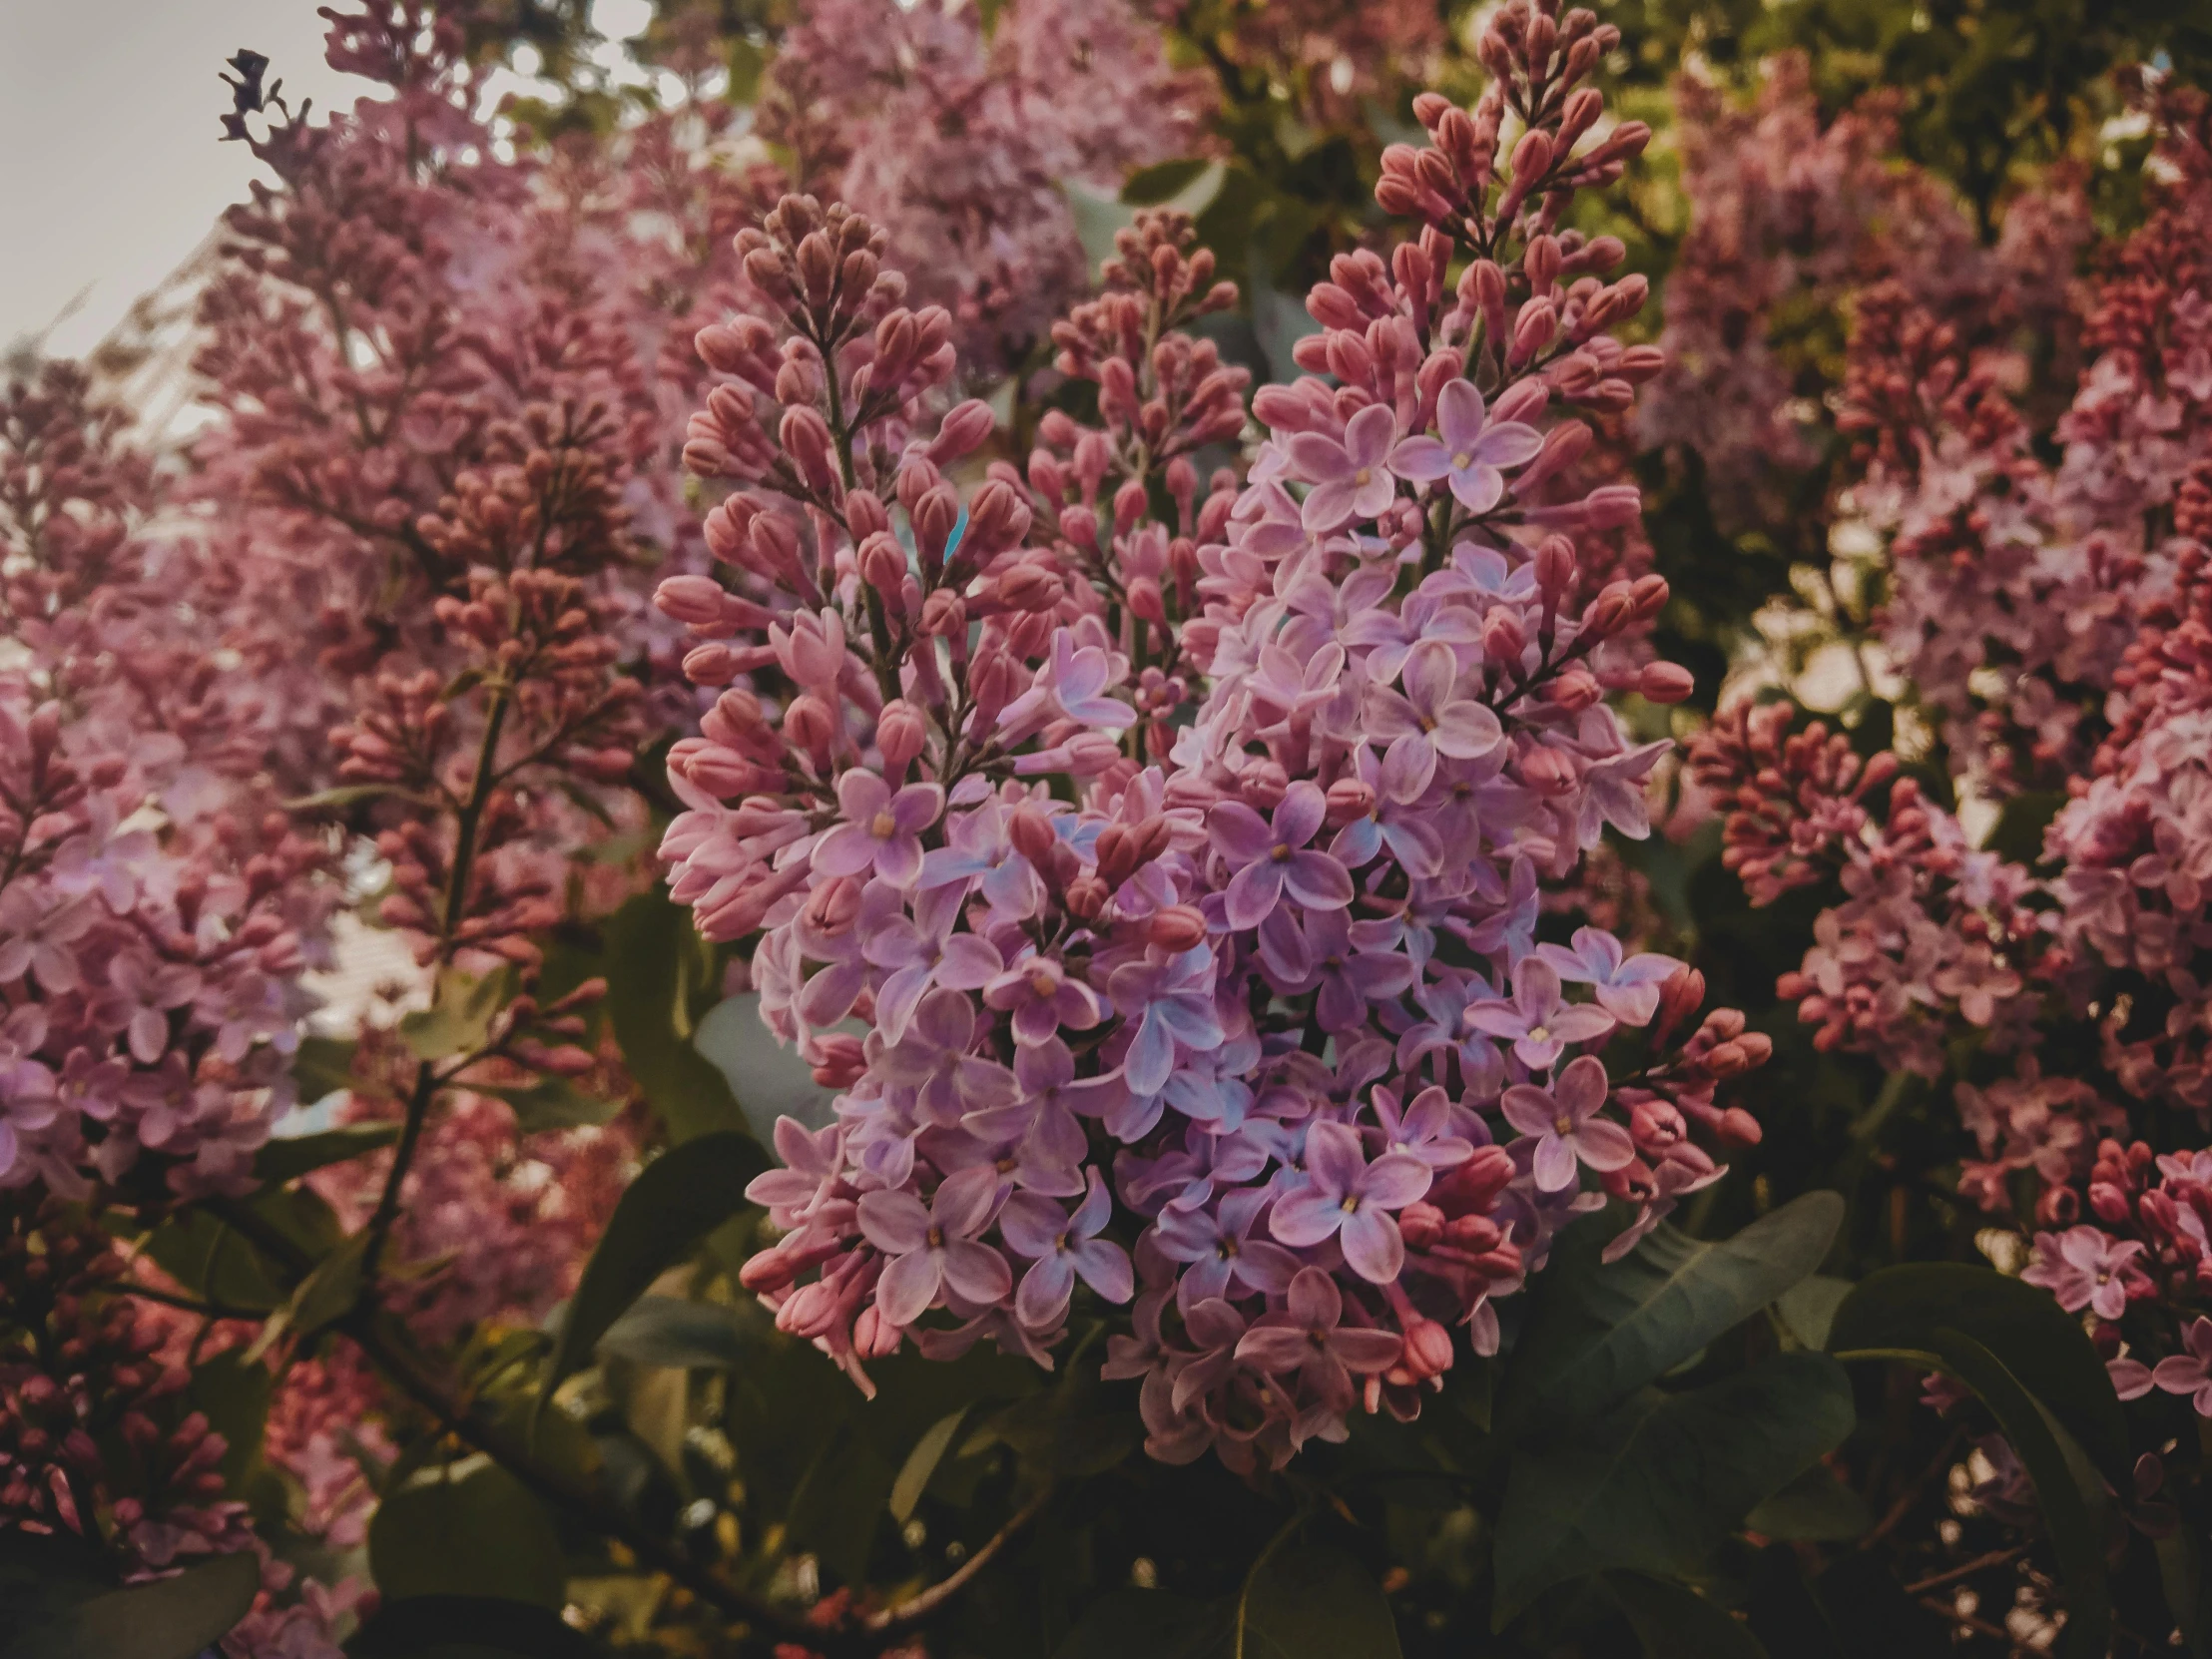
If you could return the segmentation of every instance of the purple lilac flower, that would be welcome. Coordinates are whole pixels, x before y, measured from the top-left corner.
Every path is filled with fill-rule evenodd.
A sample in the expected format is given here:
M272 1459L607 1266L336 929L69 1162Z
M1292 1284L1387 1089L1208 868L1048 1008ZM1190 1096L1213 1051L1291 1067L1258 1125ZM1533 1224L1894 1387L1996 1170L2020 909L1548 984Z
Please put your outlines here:
M1005 811L998 801L990 801L951 820L947 828L948 845L926 851L918 884L924 892L951 885L963 900L970 890L979 890L994 912L1018 921L1035 914L1043 902L1043 886L1031 864L1012 844Z
M1097 1238L1111 1214L1111 1197L1096 1170L1092 1170L1087 1193L1071 1218L1056 1202L1035 1193L1017 1193L1007 1200L998 1220L1001 1235L1015 1252L1034 1261L1021 1280L1015 1303L1016 1315L1032 1330L1051 1330L1064 1318L1078 1277L1104 1300L1117 1304L1129 1301L1135 1289L1131 1261L1119 1246Z
M1013 1012L1013 1031L1018 1042L1033 1044L1047 1041L1061 1028L1087 1030L1098 1024L1103 1015L1102 1002L1090 986L1071 976L1057 958L1029 950L983 987L984 1003L997 1010Z
M1614 1017L1597 1007L1564 1002L1558 971L1542 957L1530 955L1515 962L1512 974L1513 995L1511 1001L1475 1002L1467 1008L1467 1023L1489 1036L1512 1041L1514 1056L1531 1070L1545 1070L1556 1064L1566 1044L1598 1039L1614 1029Z
M884 1049L878 1063L884 1080L909 1095L916 1115L925 1123L950 1127L971 1110L1003 1102L1012 1095L1012 1077L1004 1068L972 1052L976 1015L971 1001L961 992L938 988L924 996L902 1040Z
M2034 1237L2034 1262L2020 1275L2024 1282L2050 1290L2062 1309L2072 1314L2087 1307L2101 1319L2115 1322L2125 1312L2129 1282L2138 1276L2131 1260L2145 1248L2139 1241L2118 1241L2093 1226L2081 1225L2059 1234L2039 1233Z
M908 1327L948 1289L969 1303L981 1306L1002 1302L1013 1289L1011 1273L999 1253L975 1237L988 1225L996 1187L994 1173L986 1166L945 1177L927 1208L911 1191L887 1191L864 1194L858 1204L858 1224L867 1241L890 1258L877 1287L877 1306L883 1318L896 1327Z
M1242 1339L1236 1351L1238 1360L1278 1375L1295 1372L1324 1398L1343 1407L1350 1404L1356 1391L1352 1377L1378 1374L1395 1362L1402 1347L1401 1338L1384 1331L1342 1327L1343 1296L1335 1281L1319 1268L1303 1268L1292 1281L1285 1309L1262 1315Z
M1279 1295L1286 1291L1300 1264L1291 1251L1266 1239L1251 1237L1268 1200L1266 1193L1248 1188L1226 1194L1217 1206L1162 1210L1154 1237L1161 1254L1187 1266L1177 1285L1177 1300L1187 1311L1204 1299L1257 1294Z
M2194 1408L2201 1417L2212 1417L2212 1319L2199 1317L2180 1334L2186 1352L2161 1360L2150 1374L2155 1385L2166 1392L2192 1395Z
M1393 744L1381 760L1364 744L1354 752L1355 778L1375 792L1376 804L1370 812L1346 825L1333 839L1328 851L1349 869L1363 868L1386 848L1408 875L1423 880L1439 875L1444 865L1442 841L1421 802L1434 771L1432 755L1425 764L1418 750Z
M1473 1154L1475 1143L1461 1132L1460 1117L1473 1115L1454 1107L1445 1089L1433 1085L1418 1092L1401 1115L1395 1091L1380 1086L1373 1090L1371 1099L1387 1148L1413 1156L1436 1171L1455 1169Z
M774 1144L782 1166L754 1178L745 1189L748 1201L771 1208L777 1226L790 1229L825 1200L840 1180L845 1126L837 1122L812 1133L795 1118L779 1117L773 1131Z
M945 885L916 894L911 920L901 913L885 921L863 940L863 955L871 965L892 970L876 992L875 1023L887 1042L898 1042L925 992L935 985L962 991L981 989L1005 969L999 949L980 934L956 930L964 892L956 885Z
M838 779L837 794L843 822L830 830L815 847L812 865L817 876L856 875L870 869L897 888L912 887L923 870L920 831L936 822L944 807L944 791L936 784L910 784L893 793L878 775L854 768Z
M1646 1026L1657 1011L1661 985L1685 965L1676 958L1658 953L1640 953L1624 960L1622 945L1612 933L1585 926L1574 933L1571 947L1548 943L1537 946L1539 955L1556 970L1563 981L1592 984L1597 1003L1625 1025Z
M1426 638L1412 648L1400 674L1401 693L1380 684L1371 686L1366 709L1368 734L1387 744L1391 755L1403 754L1405 764L1426 788L1439 756L1459 760L1478 760L1498 749L1504 737L1496 714L1478 701L1456 695L1457 661L1449 645Z
M1403 1262L1403 1244L1390 1212L1418 1200L1431 1185L1431 1170L1418 1158L1402 1152L1387 1152L1371 1164L1366 1160L1358 1131L1346 1125L1327 1121L1313 1124L1306 1141L1306 1185L1284 1197L1271 1215L1270 1228L1279 1241L1295 1248L1309 1248L1338 1236L1348 1264L1363 1278L1378 1284L1393 1282Z
M1455 498L1469 511L1480 515L1494 509L1504 492L1503 467L1523 465L1537 455L1543 440L1535 428L1519 421L1487 422L1485 399L1470 381L1454 378L1441 389L1437 410L1440 439L1419 435L1407 438L1391 453L1391 468L1401 476L1422 483L1446 479Z
M1586 1054L1564 1068L1550 1091L1525 1084L1506 1089L1501 1098L1502 1112L1512 1127L1524 1135L1536 1137L1532 1169L1538 1189L1547 1192L1561 1191L1575 1184L1577 1161L1602 1172L1626 1167L1635 1158L1635 1146L1625 1127L1598 1115L1609 1094L1609 1080L1601 1062Z
M1342 441L1315 431L1293 434L1287 450L1299 475L1315 484L1302 505L1301 522L1308 533L1325 534L1357 519L1373 519L1386 511L1395 497L1396 479L1392 472L1391 453L1396 430L1394 417L1388 408L1377 403L1359 411L1349 421Z
M1055 718L1070 720L1084 727L1119 731L1135 723L1135 711L1127 704L1103 694L1119 677L1109 653L1101 646L1079 644L1073 630L1063 628L1054 633L1049 659L1038 668L1030 690L1008 704L999 717L1001 734L1033 731Z
M1349 872L1335 857L1307 846L1326 821L1327 799L1317 785L1303 780L1290 786L1268 822L1240 801L1223 802L1212 809L1207 823L1212 842L1236 870L1223 895L1229 927L1240 930L1256 927L1278 906L1287 890L1291 898L1310 909L1340 909L1350 904L1354 888Z
M1228 1381L1238 1365L1238 1351L1249 1329L1246 1319L1228 1302L1218 1297L1188 1305L1184 1311L1185 1335L1195 1351L1183 1357L1175 1372L1171 1402L1176 1411L1185 1411L1220 1384Z
M1133 961L1115 969L1108 982L1108 994L1123 1019L1136 1021L1135 1034L1123 1059L1124 1082L1133 1094L1155 1094L1168 1083L1180 1049L1203 1053L1218 1047L1226 1037L1214 1005L1215 961L1213 952L1202 943L1165 960Z

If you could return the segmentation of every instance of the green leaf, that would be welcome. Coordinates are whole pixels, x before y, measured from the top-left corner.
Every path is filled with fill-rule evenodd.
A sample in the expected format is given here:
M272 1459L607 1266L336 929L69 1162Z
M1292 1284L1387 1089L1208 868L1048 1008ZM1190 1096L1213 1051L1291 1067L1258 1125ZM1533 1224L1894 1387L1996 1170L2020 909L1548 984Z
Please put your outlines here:
M2125 1422L2108 1373L2078 1321L2061 1310L2047 1292L1984 1267L1953 1263L1905 1264L1879 1271L1860 1283L1836 1311L1827 1347L1842 1357L1859 1350L1928 1349L1930 1334L1942 1327L1966 1334L1996 1357L2008 1373L2067 1428L2117 1489L2126 1489L2132 1468Z
M411 791L397 784L358 784L335 787L286 801L281 804L286 812L305 814L321 811L338 811L367 801L386 798L398 798L418 802L421 798Z
M902 1524L911 1517L930 1481L966 1417L968 1408L963 1406L938 1419L917 1442L896 1476L889 1495L889 1508L894 1520Z
M35 1630L78 1605L115 1587L113 1567L100 1550L74 1533L51 1534L0 1528L0 1634Z
M1648 1388L1602 1419L1578 1423L1554 1444L1512 1458L1494 1558L1498 1629L1544 1589L1595 1570L1627 1568L1669 1577L1690 1576L1753 1508L1843 1441L1857 1421L1851 1389L1842 1369L1823 1355L1784 1354L1695 1390L1673 1393Z
M677 1143L712 1132L742 1130L746 1122L723 1075L693 1045L698 1019L720 996L719 973L712 947L697 935L688 910L672 902L660 886L627 900L605 928L604 970L610 986L603 1006L622 1051L625 1066Z
M1984 844L1986 848L2012 861L2032 865L2041 859L2046 830L2067 798L2063 793L2046 791L2026 791L2013 796L2006 801Z
M1394 1619L1379 1584L1360 1562L1339 1549L1306 1545L1265 1555L1248 1578L1238 1609L1232 1659L1395 1659L1400 1651Z
M247 1615L261 1586L260 1557L249 1552L209 1559L175 1576L94 1596L16 1640L4 1650L5 1659L192 1659L221 1639Z
M431 1006L405 1015L398 1021L401 1034L418 1059L433 1062L478 1051L488 1042L490 1024L504 1000L509 977L503 970L479 977L449 967L439 973Z
M571 1300L541 1387L541 1400L586 1362L599 1341L664 1271L685 1259L710 1230L745 1207L744 1188L769 1165L758 1144L740 1132L705 1134L672 1148L647 1166L623 1194Z
M310 1335L349 1313L359 1300L362 1282L362 1266L369 1235L365 1230L348 1238L338 1250L326 1258L298 1285L287 1307L290 1327L302 1336Z
M558 1538L545 1508L514 1476L479 1454L447 1465L421 1469L383 1497L370 1523L368 1543L372 1575L381 1594L394 1599L436 1595L492 1596L558 1610L565 1602L565 1572Z
M854 1587L864 1583L879 1519L886 1509L895 1476L889 1461L850 1424L823 1444L795 1493L786 1526L793 1548L817 1554L840 1583ZM831 1377L826 1382L842 1382Z
M1646 1659L1767 1659L1767 1651L1745 1624L1683 1584L1632 1572L1608 1572L1601 1578L1642 1641Z
M817 1082L810 1066L792 1049L779 1042L760 1016L759 992L745 992L720 1001L701 1018L694 1041L698 1051L720 1071L740 1105L746 1123L763 1145L771 1145L776 1118L787 1115L818 1131L830 1121L835 1093Z
M294 1054L291 1072L300 1100L310 1104L330 1094L353 1087L352 1066L357 1044L354 1040L315 1035L303 1036Z
M351 1125L292 1138L275 1139L265 1144L256 1155L253 1169L256 1180L264 1185L279 1185L310 1172L355 1158L396 1142L402 1126L397 1120Z
M1753 1316L1815 1270L1828 1253L1843 1216L1843 1200L1832 1192L1806 1193L1723 1242L1698 1241L1662 1226L1625 1258L1607 1266L1600 1254L1617 1228L1586 1223L1566 1231L1533 1295L1528 1327L1506 1370L1499 1419L1509 1425L1557 1424L1592 1413L1673 1370L1728 1330Z
M1991 1349L1971 1335L1942 1326L1927 1333L1922 1348L1842 1348L1846 1322L1838 1315L1838 1352L1848 1357L1892 1360L1948 1374L1971 1388L1995 1416L2033 1484L2058 1561L2068 1617L2053 1650L2059 1659L2101 1659L2111 1643L2112 1613L2104 1550L2110 1518L2106 1486L2087 1453L2056 1417Z
M738 1311L722 1305L670 1297L646 1296L614 1322L599 1341L598 1348L641 1366L671 1369L735 1369L755 1339Z
M1813 1275L1793 1286L1777 1300L1776 1308L1791 1337L1804 1347L1825 1352L1835 1312L1854 1287L1851 1281L1826 1275Z
M1844 1541L1860 1537L1873 1525L1874 1517L1859 1494L1841 1483L1825 1464L1817 1464L1757 1506L1746 1518L1746 1529L1780 1540Z
M2176 1628L2181 1632L2192 1659L2204 1659L2212 1650L2212 1627L2207 1624L2203 1603L2202 1542L2186 1525L2155 1541L2155 1551L2163 1592Z
M385 1601L347 1647L354 1659L597 1659L602 1650L553 1611L543 1606L482 1595L440 1594Z
M1233 1638L1231 1609L1221 1602L1204 1602L1161 1590L1122 1589L1102 1596L1085 1608L1072 1631L1054 1652L1053 1659L1219 1659Z

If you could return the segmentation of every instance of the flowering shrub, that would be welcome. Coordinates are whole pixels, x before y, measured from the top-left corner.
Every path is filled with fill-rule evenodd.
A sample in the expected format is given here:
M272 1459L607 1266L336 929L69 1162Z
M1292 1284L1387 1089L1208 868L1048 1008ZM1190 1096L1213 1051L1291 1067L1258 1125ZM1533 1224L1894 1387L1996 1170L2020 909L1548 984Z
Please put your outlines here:
M2211 652L2212 159L2198 37L2154 7L1976 22L1991 62L2044 64L2034 101L1978 66L1954 17L1874 11L1878 50L1828 10L1084 3L660 5L618 70L578 9L366 0L328 12L330 60L368 95L324 116L240 51L222 127L263 180L221 223L181 310L193 418L136 421L113 344L89 367L10 357L0 428L0 1647L276 1659L413 1654L1400 1655L2137 1655L2203 1647L2212 1339L2202 785Z

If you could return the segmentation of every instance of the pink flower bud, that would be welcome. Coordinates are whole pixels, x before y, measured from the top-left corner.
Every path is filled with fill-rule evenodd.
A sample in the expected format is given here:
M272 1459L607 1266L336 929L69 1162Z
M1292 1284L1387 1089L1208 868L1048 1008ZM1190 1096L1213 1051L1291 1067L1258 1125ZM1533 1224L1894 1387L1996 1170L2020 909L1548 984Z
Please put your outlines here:
M1578 781L1577 771L1571 759L1560 751L1547 746L1539 745L1532 748L1521 758L1519 770L1522 781L1540 796L1556 799L1574 791Z
M1145 924L1145 936L1149 943L1165 950L1179 952L1193 948L1206 938L1205 916L1196 908L1188 905L1172 905L1155 912Z
M926 738L926 724L919 710L902 699L895 699L884 704L878 719L876 739L886 772L895 779L921 754Z
M1677 704L1687 699L1695 689L1694 677L1688 669L1672 663L1654 663L1645 666L1639 673L1637 691L1650 702L1666 705Z
M719 623L722 615L724 591L713 578L700 575L681 575L663 579L655 593L655 606L674 620L696 627L708 627Z

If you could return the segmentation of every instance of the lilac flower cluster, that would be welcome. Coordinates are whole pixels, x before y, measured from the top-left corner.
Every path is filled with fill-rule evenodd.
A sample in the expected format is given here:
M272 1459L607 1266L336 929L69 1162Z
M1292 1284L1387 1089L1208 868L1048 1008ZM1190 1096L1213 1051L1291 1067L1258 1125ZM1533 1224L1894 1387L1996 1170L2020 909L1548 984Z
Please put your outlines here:
M291 1099L289 1059L310 1000L299 982L335 889L313 879L326 858L321 845L290 831L255 779L267 722L252 677L226 672L218 651L181 628L173 587L194 554L146 534L153 474L75 368L57 366L0 390L0 563L11 571L4 600L14 651L0 678L0 1189L42 1182L51 1193L81 1197L93 1177L115 1185L142 1164L175 1194L243 1191L253 1154Z
M1496 1299L1541 1265L1558 1226L1613 1196L1641 1207L1624 1251L1758 1127L1713 1092L1768 1052L1684 965L1586 927L1566 945L1536 942L1539 900L1605 833L1648 834L1645 780L1667 745L1631 742L1605 691L1679 701L1689 678L1626 647L1667 597L1658 578L1613 582L1582 603L1575 536L1635 518L1634 488L1546 489L1590 441L1565 406L1619 407L1661 359L1608 333L1645 295L1614 242L1559 229L1574 192L1612 183L1649 137L1631 122L1593 139L1603 100L1582 83L1615 36L1590 15L1516 1L1492 17L1481 50L1497 81L1471 111L1420 98L1429 147L1390 149L1377 201L1424 228L1388 252L1346 255L1312 294L1301 381L1259 391L1257 451L1200 490L1195 452L1241 433L1243 379L1181 325L1231 299L1172 213L1125 232L1101 293L1055 330L1062 372L1098 386L1098 426L1049 415L1024 473L994 461L963 506L944 470L990 438L992 417L972 402L928 418L953 367L946 313L909 310L865 221L792 197L741 242L748 277L785 312L705 329L700 352L725 378L694 422L689 463L737 485L707 521L728 579L671 578L659 603L700 635L687 669L720 695L670 765L688 808L664 840L677 894L712 938L750 937L765 1016L840 1092L827 1126L778 1125L780 1168L752 1186L783 1237L745 1269L745 1283L850 1372L906 1343L946 1356L985 1338L1048 1366L1077 1306L1134 1304L1106 1375L1138 1379L1154 1455L1277 1466L1360 1404L1409 1415L1454 1358L1452 1326L1493 1352Z

